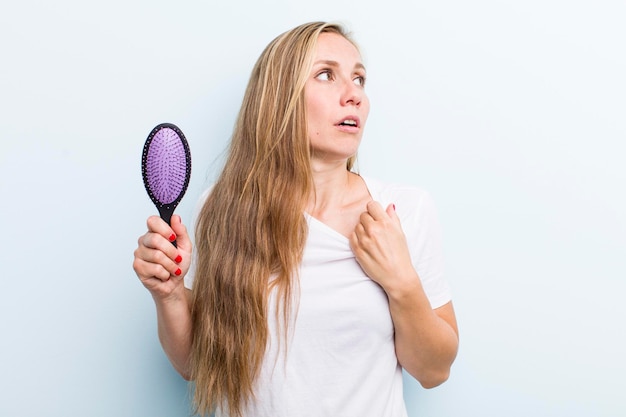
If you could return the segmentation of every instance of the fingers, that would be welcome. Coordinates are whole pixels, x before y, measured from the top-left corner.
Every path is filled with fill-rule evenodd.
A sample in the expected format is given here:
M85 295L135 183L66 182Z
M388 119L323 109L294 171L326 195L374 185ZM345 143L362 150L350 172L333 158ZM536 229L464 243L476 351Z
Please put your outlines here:
M177 246L182 250L187 252L191 252L191 247L192 245L191 240L188 234L186 226L182 222L182 218L178 215L173 215L171 219L171 228L176 237Z
M368 214L375 220L381 220L388 216L387 215L385 211L382 207L381 204L376 201L369 201L366 207L366 212L364 212Z
M173 229L162 219L158 216L150 216L147 221L148 231L157 234L161 236L170 242L170 243L175 241L177 237Z
M389 204L386 209L383 209L379 202L371 201L366 205L366 211L361 214L357 225L355 229L356 234L360 237L375 233L381 227L385 228L389 225L388 221L390 220L398 226L400 222L395 209L395 204Z
M180 217L176 215L175 226L175 230L158 216L151 216L147 221L148 232L138 238L138 246L134 253L135 258L133 265L134 270L145 285L146 280L157 278L162 281L166 281L173 277L177 277L182 275L183 271L187 269L190 262L190 245L185 226L181 222ZM189 249L185 250L176 247L170 243L179 237Z
M384 289L391 288L390 285L395 285L393 280L404 272L412 269L410 256L400 220L395 210L395 205L390 203L385 210L378 202L370 202L367 206L367 211L361 214L359 221L350 237L350 245L357 261L369 277L381 285Z
M146 283L146 281L156 279L164 282L169 280L173 276L175 276L176 271L172 273L161 264L147 261L139 257L135 257L133 264L133 267L142 282ZM180 270L179 268L176 270Z
M396 211L395 204L389 204L386 210L385 210L387 215L391 218L393 219L397 219L397 215Z
M137 274L141 279L156 278L165 281L169 279L173 276L179 276L183 273L180 264L183 260L183 256L179 254L177 250L168 240L157 234L150 231L139 238L138 246L134 253L135 259L133 266Z
M389 218L398 220L398 218L395 207L395 204L389 204L386 209L382 208L381 204L375 201L369 201L366 207L366 211L361 215L361 221L368 221L370 217L372 220L377 221L384 220Z
M358 222L350 238L351 247L357 258L357 260L362 259L369 254L373 247L378 245L379 237L385 231L381 227L384 222L388 219L388 215L379 203L371 200L366 207L366 211L361 214Z

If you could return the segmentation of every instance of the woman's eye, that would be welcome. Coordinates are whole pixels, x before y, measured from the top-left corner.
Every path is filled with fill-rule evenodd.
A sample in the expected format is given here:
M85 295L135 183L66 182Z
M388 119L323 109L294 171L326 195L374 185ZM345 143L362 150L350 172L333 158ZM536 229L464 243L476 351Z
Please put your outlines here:
M363 76L358 76L352 81L357 85L363 87L365 84L365 77Z
M316 78L319 80L325 81L329 81L332 80L332 75L330 71L326 70L317 75Z

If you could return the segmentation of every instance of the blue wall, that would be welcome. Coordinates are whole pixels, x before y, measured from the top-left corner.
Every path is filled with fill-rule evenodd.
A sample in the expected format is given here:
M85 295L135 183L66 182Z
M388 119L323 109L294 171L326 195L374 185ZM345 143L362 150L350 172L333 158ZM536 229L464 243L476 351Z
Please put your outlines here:
M422 185L435 196L444 228L448 278L452 286L461 332L461 350L449 382L428 392L407 377L406 396L410 416L625 416L622 376L626 373L622 320L626 317L626 192L626 106L625 3L616 1L568 2L561 0L438 2L320 0L308 2L234 0L229 2L112 0L99 3L62 0L51 2L25 0L2 7L0 23L0 193L1 199L0 416L189 416L188 386L173 372L157 341L153 302L130 268L137 238L145 229L145 217L156 212L144 191L140 173L141 147L151 128L164 120L178 124L187 135L195 162L190 189L178 212L188 221L200 192L215 174L216 164L226 144L253 61L273 36L299 23L318 19L343 21L351 27L365 54L372 109L360 156L360 170L366 175Z

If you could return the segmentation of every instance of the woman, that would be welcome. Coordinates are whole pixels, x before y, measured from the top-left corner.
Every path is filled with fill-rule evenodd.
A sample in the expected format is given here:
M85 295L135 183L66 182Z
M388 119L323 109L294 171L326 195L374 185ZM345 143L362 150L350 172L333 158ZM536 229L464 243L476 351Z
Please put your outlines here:
M148 232L140 237L133 268L156 302L160 342L176 370L195 383L194 403L200 415L216 409L218 416L405 416L401 368L405 369L425 387L434 387L446 380L458 347L457 326L448 288L442 276L442 260L438 226L431 198L420 189L364 179L351 170L369 112L369 102L364 90L366 74L358 48L339 25L316 22L294 28L271 41L255 64L238 118L223 172L202 203L196 226L195 267L190 269L193 245L179 217L174 215L170 226L157 217L148 218Z

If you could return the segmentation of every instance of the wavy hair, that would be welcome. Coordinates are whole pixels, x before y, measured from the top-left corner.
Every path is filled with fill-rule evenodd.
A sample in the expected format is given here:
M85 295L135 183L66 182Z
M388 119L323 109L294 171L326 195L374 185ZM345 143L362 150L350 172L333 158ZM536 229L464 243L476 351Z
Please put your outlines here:
M195 411L202 415L210 414L218 407L227 410L232 417L241 417L246 404L254 395L254 383L259 374L268 342L268 302L270 291L276 291L277 321L283 322L282 331L287 332L293 294L297 289L297 273L308 231L303 212L313 189L310 152L305 113L304 88L312 66L318 37L323 32L337 33L354 43L341 25L313 21L279 35L264 50L254 66L233 133L227 158L223 169L200 213L196 225L196 240L197 260L191 307L193 342L190 362L191 378L195 383L194 400ZM351 169L354 158L350 158L347 168Z

